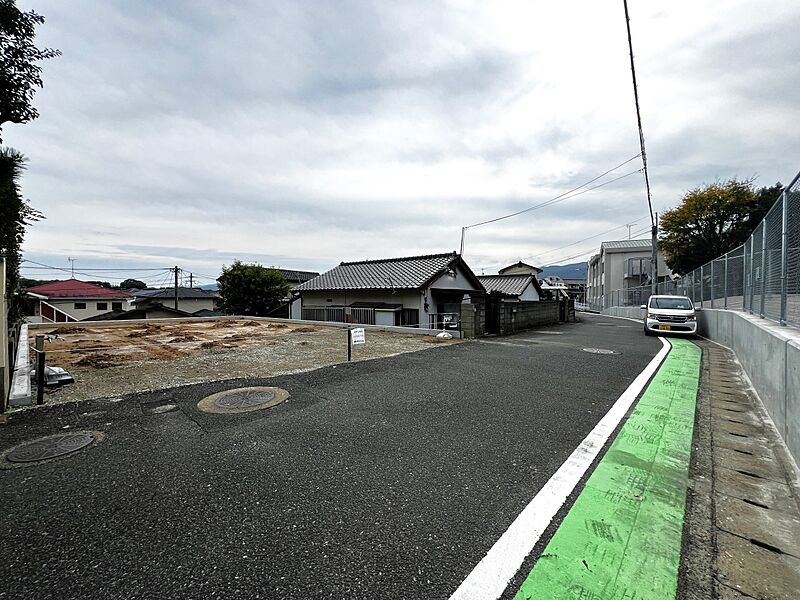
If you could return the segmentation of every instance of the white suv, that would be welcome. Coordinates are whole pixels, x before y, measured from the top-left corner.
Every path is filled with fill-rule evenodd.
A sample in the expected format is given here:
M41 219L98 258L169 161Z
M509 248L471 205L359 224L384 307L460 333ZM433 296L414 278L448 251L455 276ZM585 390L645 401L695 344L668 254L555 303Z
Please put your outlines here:
M684 296L660 295L654 295L649 298L648 304L640 307L645 310L644 321L644 332L647 336L663 332L694 336L697 332L698 317L697 313L700 309L695 307L690 299Z

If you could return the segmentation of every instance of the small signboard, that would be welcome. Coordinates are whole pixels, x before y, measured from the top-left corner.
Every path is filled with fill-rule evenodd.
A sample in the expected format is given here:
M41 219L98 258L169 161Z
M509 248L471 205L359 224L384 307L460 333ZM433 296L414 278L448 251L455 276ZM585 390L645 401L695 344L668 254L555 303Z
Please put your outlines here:
M365 339L365 328L352 328L352 344L354 345L365 344L366 340Z

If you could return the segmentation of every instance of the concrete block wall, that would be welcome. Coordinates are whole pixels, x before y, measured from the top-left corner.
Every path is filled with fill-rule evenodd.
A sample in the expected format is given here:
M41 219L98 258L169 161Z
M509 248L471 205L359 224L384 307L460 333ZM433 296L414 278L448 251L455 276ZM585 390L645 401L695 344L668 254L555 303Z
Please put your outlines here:
M800 463L800 330L790 327L785 327L740 311L704 308L700 313L699 328L700 334L733 350L752 383L766 409L796 462ZM603 314L639 319L643 316L640 307L613 307L603 310Z
M555 301L536 301L534 302L515 302L511 303L501 302L499 308L499 320L500 334L508 334L543 325L559 323L559 303Z
M474 295L466 302L462 302L461 307L461 320L462 336L465 338L475 338L485 335L486 304L484 296Z

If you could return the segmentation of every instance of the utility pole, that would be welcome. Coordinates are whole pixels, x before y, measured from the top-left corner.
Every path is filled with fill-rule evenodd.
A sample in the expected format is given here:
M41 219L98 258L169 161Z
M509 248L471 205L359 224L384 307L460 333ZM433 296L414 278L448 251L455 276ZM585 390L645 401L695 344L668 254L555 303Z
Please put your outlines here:
M651 220L652 253L651 266L651 293L656 295L657 291L658 265L657 242L657 232L658 228L657 217L653 212L645 146L639 101L637 81L636 79L630 22L627 0L623 0L629 48L630 62L635 103L640 143L640 147L647 198Z
M179 267L175 265L174 270L174 291L175 295L174 302L174 306L175 310L178 310L178 297L179 283L178 279L179 275Z
M71 276L74 280L74 262L77 260L70 257L68 257L68 260L71 264Z
M190 272L189 277L189 288L192 289L193 287L193 273Z
M467 229L467 227L462 227L461 234L461 238L460 251L459 255L463 258L464 249L465 237L465 233Z
M635 224L631 223L633 224L626 224L625 226L627 227L628 231L628 240L632 239L631 238L631 227Z

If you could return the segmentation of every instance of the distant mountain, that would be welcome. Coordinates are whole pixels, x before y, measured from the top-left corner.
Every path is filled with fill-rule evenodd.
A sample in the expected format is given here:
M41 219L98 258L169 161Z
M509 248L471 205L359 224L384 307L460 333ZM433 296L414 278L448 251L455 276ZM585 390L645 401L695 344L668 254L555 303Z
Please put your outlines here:
M215 283L203 284L205 285L197 286L201 289L205 290L218 291L218 285L215 281Z
M544 267L544 271L538 275L542 279L549 276L558 276L565 280L570 280L575 279L586 280L588 268L588 262L581 262L564 265L555 265Z

